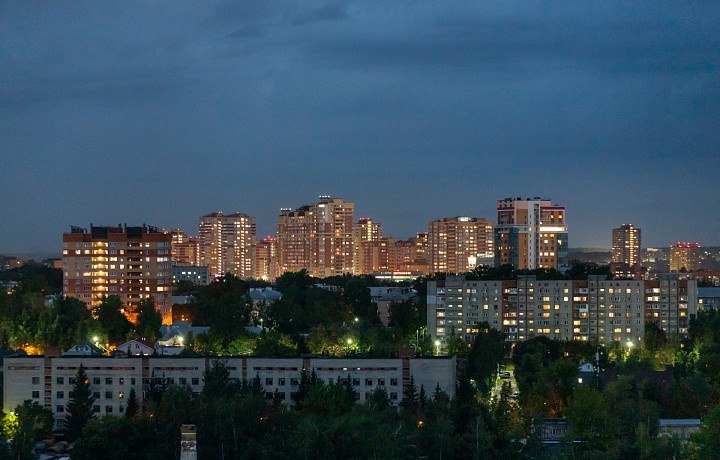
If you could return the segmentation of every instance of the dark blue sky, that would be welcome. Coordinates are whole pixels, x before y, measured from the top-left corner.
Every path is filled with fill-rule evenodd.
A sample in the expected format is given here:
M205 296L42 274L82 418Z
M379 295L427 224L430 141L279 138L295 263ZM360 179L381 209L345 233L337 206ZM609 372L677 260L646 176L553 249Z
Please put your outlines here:
M279 207L299 207L326 193L356 203L357 216L382 221L385 235L403 239L426 229L428 220L461 214L495 219L495 200L511 196L543 196L567 207L571 247L609 247L611 229L629 221L642 228L644 246L666 246L678 240L720 245L720 4L715 1L678 2L674 1L348 2L41 2L0 0L0 147L3 217L0 221L0 253L45 254L58 252L68 225L145 223L197 233L198 216L218 210L256 215L259 237L275 232Z

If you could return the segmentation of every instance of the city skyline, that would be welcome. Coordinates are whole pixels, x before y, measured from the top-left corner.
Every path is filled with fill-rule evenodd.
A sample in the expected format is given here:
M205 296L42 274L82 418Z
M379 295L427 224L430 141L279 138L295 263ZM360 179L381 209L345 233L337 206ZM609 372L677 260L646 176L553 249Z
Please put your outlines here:
M297 208L327 194L355 203L355 214L383 224L383 236L404 239L427 230L428 221L464 215L494 220L498 198L547 196L568 210L569 247L611 247L611 230L626 222L643 229L643 246L664 248L680 240L718 247L720 230L713 216L720 212L720 182L716 180L720 117L720 5L608 2L589 5L516 2L511 5L418 2L408 5L339 2L281 4L218 2L200 5L173 2L76 5L18 2L0 2L0 110L0 153L4 165L0 191L7 202L0 224L0 255L58 256L62 235L72 225L154 225L195 234L198 216L214 212L241 212L256 218L258 239L275 234L280 208Z
M188 236L199 239L198 218L204 217L202 215L195 217L195 223L188 228L173 226L156 225L151 218L140 222L119 222L115 223L91 221L78 224L68 224L66 229L60 233L67 233L73 227L89 229L91 225L98 227L120 225L135 226L150 225L170 233L175 230L179 230ZM428 221L415 232L409 235L388 235L388 230L382 222L369 214L364 216L355 215L355 224L362 220L369 219L383 226L383 237L398 240L406 240L420 233L427 233L431 224L447 219L451 219L467 217L472 219L476 218L485 219L489 222L497 222L497 216L483 217L470 214L462 214L441 217ZM13 252L0 250L0 254L11 256L35 256L36 258L59 257L63 249L58 245L56 250L51 243L50 249L44 252L21 251ZM606 244L596 245L572 245L574 233L569 226L569 248L603 249L612 252L612 232L616 229L608 227ZM264 238L276 238L277 220L283 213L279 212L273 225L262 225L267 223L259 222L258 228L271 227L270 231L276 230L272 233L263 234L258 230L257 235L258 244ZM663 244L649 245L643 244L643 249L647 248L660 247L668 248L679 243L674 239ZM211 214L218 213L229 215L238 213L245 214L250 218L255 219L253 215L239 211L228 211L218 210L207 213ZM702 241L692 243L698 244L702 247L711 247L720 246L720 242L716 244L708 244ZM312 201L316 201L322 196L318 196L315 200L309 200L300 207L309 205ZM523 200L527 198L532 200L534 197L512 197L511 199L519 198ZM565 221L571 222L572 211ZM559 203L554 200L550 200L554 205ZM621 225L628 225L626 222ZM344 198L332 196L334 198ZM62 241L58 239L58 244Z

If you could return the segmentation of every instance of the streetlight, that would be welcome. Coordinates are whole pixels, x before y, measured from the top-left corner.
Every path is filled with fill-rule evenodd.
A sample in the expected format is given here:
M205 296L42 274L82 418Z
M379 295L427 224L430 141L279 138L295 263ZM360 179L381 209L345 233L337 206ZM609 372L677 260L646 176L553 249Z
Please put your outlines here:
M439 357L440 351L440 341L438 340L435 341L436 351L436 355L438 355Z
M352 343L352 339L348 338L347 341L347 350L346 354L349 354L351 345Z
M180 344L181 347L183 342L183 337L178 337L178 340Z

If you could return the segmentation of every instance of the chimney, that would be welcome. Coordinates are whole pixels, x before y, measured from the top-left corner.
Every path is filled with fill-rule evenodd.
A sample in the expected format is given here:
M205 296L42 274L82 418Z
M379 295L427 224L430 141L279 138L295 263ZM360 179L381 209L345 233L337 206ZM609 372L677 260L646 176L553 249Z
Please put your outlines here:
M181 451L180 460L197 460L196 426L184 424L181 427Z

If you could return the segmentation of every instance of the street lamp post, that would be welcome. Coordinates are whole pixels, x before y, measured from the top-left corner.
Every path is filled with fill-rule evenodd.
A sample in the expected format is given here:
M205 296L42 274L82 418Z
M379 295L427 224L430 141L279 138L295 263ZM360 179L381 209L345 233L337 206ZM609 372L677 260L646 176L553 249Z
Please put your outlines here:
M439 356L440 354L440 341L438 340L435 341L436 351L436 356Z
M350 339L347 339L347 350L346 354L349 354L350 352L350 348L352 343L352 339L348 338Z

